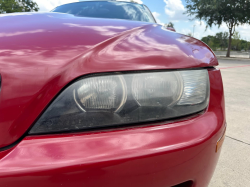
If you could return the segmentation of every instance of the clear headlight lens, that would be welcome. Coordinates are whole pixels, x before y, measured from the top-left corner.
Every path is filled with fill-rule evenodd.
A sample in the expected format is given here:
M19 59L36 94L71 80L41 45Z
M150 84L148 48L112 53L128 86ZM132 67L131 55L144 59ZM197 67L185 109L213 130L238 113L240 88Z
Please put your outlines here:
M80 109L85 112L89 111L100 110L100 109L114 112L118 112L122 107L126 101L127 95L126 83L125 82L122 76L107 76L103 77L96 77L88 79L84 80L86 81L81 81L79 85L79 88L75 89L74 94L74 98Z
M84 130L96 128L124 125L168 119L184 116L199 112L205 109L208 105L210 88L208 74L207 70L189 70L187 71L176 71L162 72L144 73L89 77L78 81L70 86L60 94L56 100L52 103L30 131L30 134L34 134L78 130Z
M181 82L181 78L179 74L180 73L165 73L159 72L161 73L152 73L135 75L132 82L132 93L135 99L141 107L142 106L169 106L177 101L180 96L181 92Z
M207 73L204 73L204 71L183 71L180 73L183 79L183 87L184 91L183 91L181 99L178 101L178 105L189 105L202 103L206 99L207 93L207 83L208 77Z

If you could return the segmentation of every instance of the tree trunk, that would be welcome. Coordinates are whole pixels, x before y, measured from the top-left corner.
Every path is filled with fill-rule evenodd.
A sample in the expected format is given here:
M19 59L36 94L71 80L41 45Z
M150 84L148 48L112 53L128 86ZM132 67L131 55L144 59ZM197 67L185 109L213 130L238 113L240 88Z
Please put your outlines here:
M229 40L228 49L226 57L230 57L231 46L232 40L232 33L230 33Z

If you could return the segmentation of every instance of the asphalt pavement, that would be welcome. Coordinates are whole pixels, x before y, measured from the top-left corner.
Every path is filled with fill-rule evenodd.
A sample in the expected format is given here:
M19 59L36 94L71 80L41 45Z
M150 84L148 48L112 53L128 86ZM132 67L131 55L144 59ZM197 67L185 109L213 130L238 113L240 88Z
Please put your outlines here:
M222 150L221 155L217 167L212 180L209 187L250 187L250 60L238 59L225 59L220 58L219 61L220 64L219 69L221 69L224 85L226 108L227 129L225 141Z

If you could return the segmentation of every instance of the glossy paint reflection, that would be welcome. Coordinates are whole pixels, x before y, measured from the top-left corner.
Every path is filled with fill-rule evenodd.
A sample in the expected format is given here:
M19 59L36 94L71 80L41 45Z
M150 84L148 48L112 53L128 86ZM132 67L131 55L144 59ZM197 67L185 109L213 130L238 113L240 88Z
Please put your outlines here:
M109 19L86 18L76 17L72 15L55 13L25 13L23 14L8 14L0 17L0 24L5 26L0 28L0 73L2 77L2 87L0 101L0 148L9 145L19 139L30 127L57 94L68 84L78 78L86 74L106 72L163 69L177 69L201 67L216 66L218 63L213 53L208 49L206 45L199 41L164 29L159 25L141 22L121 20Z
M168 32L168 35L165 35L166 31L157 25L147 25L142 27L133 29L107 41L94 48L91 53L88 54L88 62L92 64L93 67L88 63L88 67L95 68L100 67L104 68L110 61L119 62L116 66L122 68L126 67L129 69L135 64L136 68L145 69L161 69L199 67L213 66L217 64L217 60L211 51L201 42L191 38L189 41L182 35L172 32Z
M115 130L62 135L34 136L27 137L23 140L6 155L3 155L0 159L0 186L4 185L15 186L45 186L51 187L63 185L69 187L73 185L79 187L84 184L88 186L103 186L114 187L118 185L122 187L133 186L144 186L148 187L163 186L171 186L191 179L196 181L196 187L207 186L215 167L219 154L215 152L216 144L218 140L224 132L225 128L225 120L224 116L225 112L221 76L219 70L213 70L209 72L211 85L210 105L205 113L182 121L166 124L152 124L147 126Z

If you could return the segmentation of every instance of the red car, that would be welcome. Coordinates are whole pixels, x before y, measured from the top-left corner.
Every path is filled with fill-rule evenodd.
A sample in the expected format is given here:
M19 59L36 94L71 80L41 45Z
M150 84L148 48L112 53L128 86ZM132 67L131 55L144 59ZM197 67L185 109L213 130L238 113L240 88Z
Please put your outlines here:
M218 62L212 50L201 41L166 29L156 23L151 13L146 6L133 3L109 1L89 1L59 6L49 13L37 13L5 14L0 16L0 71L1 79L0 102L0 187L7 187L173 187L204 187L208 185L214 171L220 152L226 127L223 87L220 70L216 69Z

